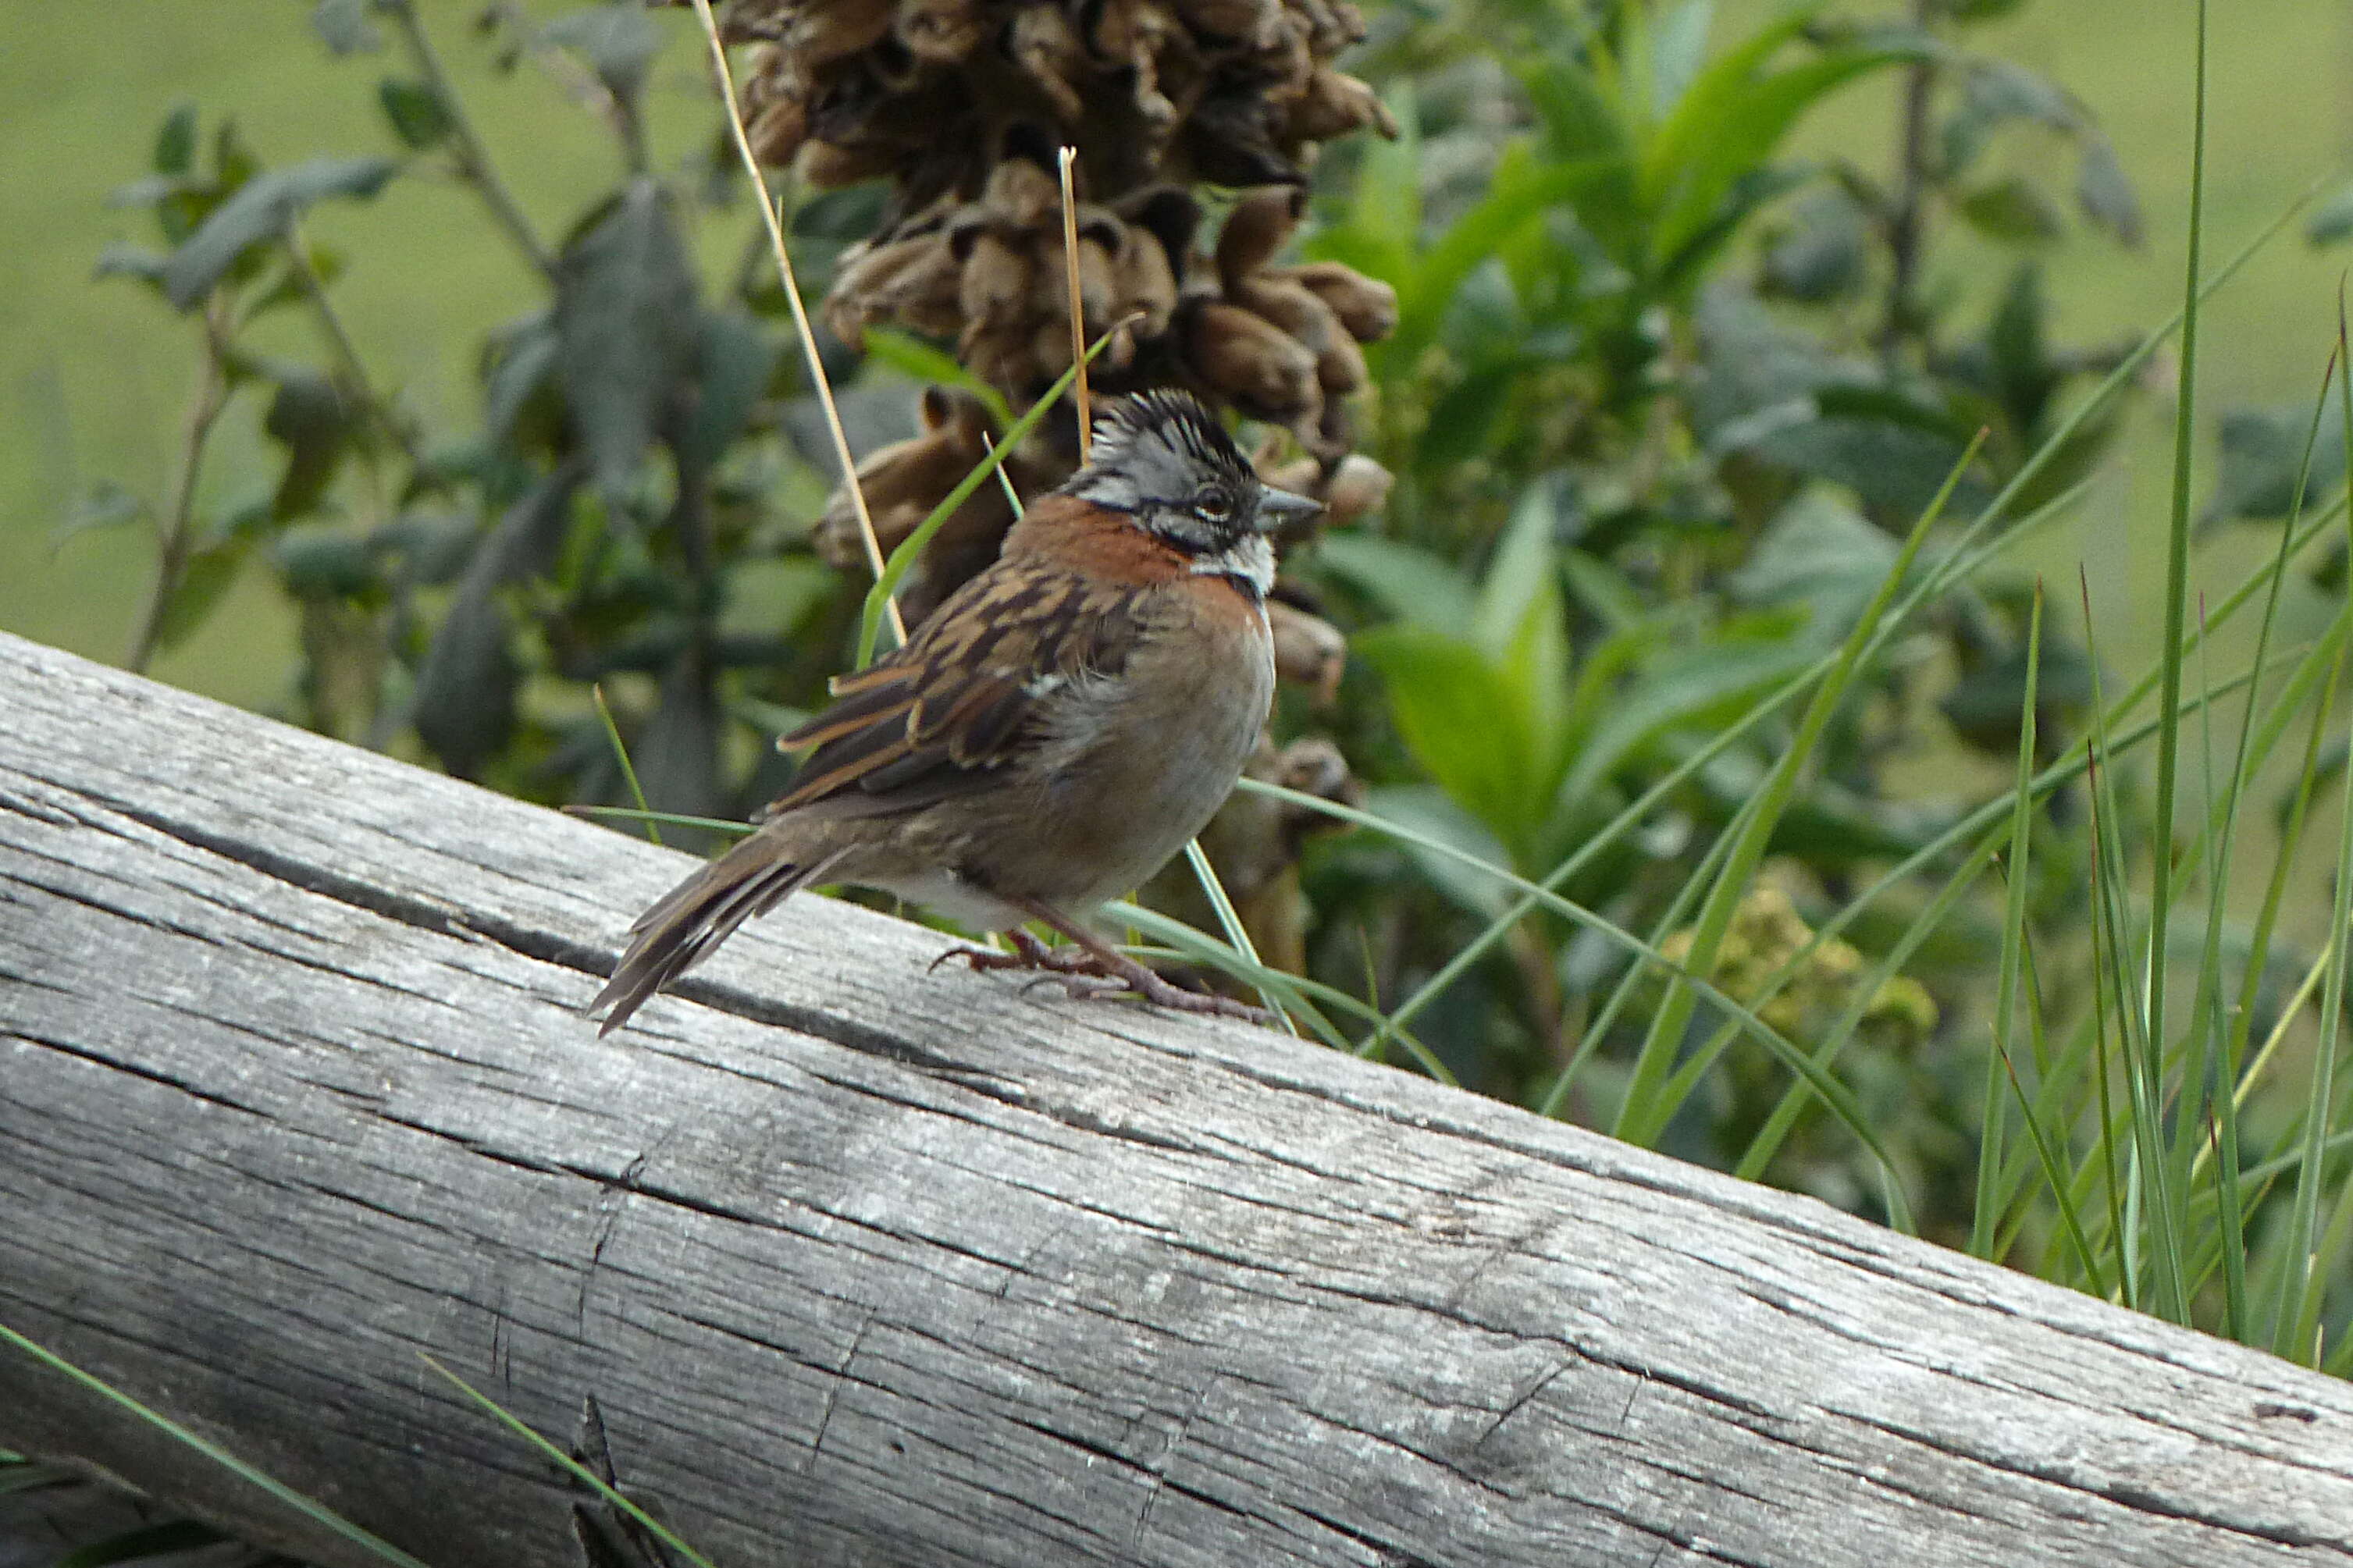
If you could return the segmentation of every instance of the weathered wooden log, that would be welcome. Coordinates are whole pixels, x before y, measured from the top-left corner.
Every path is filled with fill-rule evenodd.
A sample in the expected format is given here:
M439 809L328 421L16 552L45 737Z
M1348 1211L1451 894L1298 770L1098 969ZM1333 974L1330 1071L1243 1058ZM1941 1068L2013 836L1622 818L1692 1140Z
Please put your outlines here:
M1007 977L925 968L945 939L842 904L797 898L610 1040L579 1018L629 915L681 872L682 857L24 643L0 637L0 1319L436 1565L576 1563L562 1479L423 1364L429 1352L559 1440L596 1396L624 1477L716 1561L728 1564L1855 1565L2353 1563L2353 1388L1763 1190L1263 1031L1029 992ZM0 1351L0 1446L85 1458L249 1536L342 1565L369 1559L52 1373Z

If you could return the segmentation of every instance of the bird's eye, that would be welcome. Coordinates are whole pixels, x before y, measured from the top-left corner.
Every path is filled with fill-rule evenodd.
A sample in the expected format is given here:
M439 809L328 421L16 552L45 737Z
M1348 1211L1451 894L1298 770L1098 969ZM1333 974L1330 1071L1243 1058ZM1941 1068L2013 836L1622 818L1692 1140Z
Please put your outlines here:
M1214 485L1203 487L1195 493L1190 505L1196 515L1203 521L1214 523L1222 522L1230 516L1232 510L1232 498L1222 489Z

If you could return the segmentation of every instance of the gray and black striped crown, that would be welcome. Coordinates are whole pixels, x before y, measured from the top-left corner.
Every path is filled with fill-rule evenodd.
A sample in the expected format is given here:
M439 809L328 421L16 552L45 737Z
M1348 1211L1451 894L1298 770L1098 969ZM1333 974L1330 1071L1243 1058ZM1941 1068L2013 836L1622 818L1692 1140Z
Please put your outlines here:
M1153 506L1183 506L1203 483L1218 479L1246 497L1259 483L1254 468L1208 409L1189 394L1171 389L1153 389L1113 402L1094 420L1092 461L1063 485L1065 492L1123 511L1138 512Z

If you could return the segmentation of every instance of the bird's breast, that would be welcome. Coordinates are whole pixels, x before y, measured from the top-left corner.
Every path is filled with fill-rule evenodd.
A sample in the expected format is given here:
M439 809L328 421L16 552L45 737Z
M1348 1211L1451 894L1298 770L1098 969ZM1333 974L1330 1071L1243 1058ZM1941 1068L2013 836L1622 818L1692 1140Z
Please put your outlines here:
M1271 647L1263 611L1237 584L1199 577L1155 595L1140 607L1150 628L1116 675L1081 677L1057 696L1041 753L1043 789L1036 864L1064 887L1038 894L1082 908L1124 893L1146 879L1201 828L1229 795L1266 721L1274 686Z

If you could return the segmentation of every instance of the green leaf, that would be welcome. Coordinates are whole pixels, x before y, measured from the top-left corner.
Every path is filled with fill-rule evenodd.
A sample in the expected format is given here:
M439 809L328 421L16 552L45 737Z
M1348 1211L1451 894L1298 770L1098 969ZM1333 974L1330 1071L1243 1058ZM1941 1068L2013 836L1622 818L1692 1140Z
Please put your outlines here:
M2353 237L2353 184L2348 185L2316 205L2307 220L2305 236L2314 247L2327 247Z
M1667 13L1650 35L1651 78L1650 89L1653 115L1667 116L1699 76L1704 61L1707 42L1715 14L1715 0L1684 0Z
M1501 839L1515 843L1524 839L1534 810L1549 803L1531 792L1536 767L1535 742L1522 700L1507 674L1472 644L1401 624L1359 634L1351 639L1351 651L1363 657L1383 678L1398 728L1418 762L1452 798L1477 816Z
M1604 717L1575 757L1558 792L1558 809L1569 813L1597 793L1626 759L1672 729L1735 716L1761 695L1812 665L1815 656L1809 647L1787 638L1690 648L1647 670L1609 704Z
M280 369L277 387L264 422L265 433L287 449L287 465L271 502L272 516L282 521L314 510L325 493L362 423L361 412L327 374L308 368L290 366Z
M1002 392L973 374L947 352L904 332L891 329L869 326L864 332L867 358L898 371L916 383L956 387L972 393L981 400L1000 429L1014 417Z
M571 500L581 477L575 465L568 464L543 479L505 514L479 548L433 640L417 679L413 721L420 737L451 773L471 777L506 742L513 728L519 670L511 644L511 629L497 591L516 579L546 572L560 551L571 520Z
M1459 638L1469 638L1475 615L1475 592L1451 563L1433 552L1413 544L1366 533L1333 531L1319 540L1314 559L1326 569L1349 581L1391 614L1415 626Z
M558 261L554 321L557 340L556 364L575 423L600 487L609 498L620 497L692 366L700 338L695 280L690 258L677 231L670 199L657 180L640 176L596 215L565 247Z
M2232 520L2269 521L2286 518L2295 501L2307 440L2312 440L2310 489L2306 498L2308 508L2327 501L2340 485L2345 461L2345 444L2339 420L2323 418L2316 438L2311 436L2313 405L2226 410L2219 421L2220 464L2214 492L2199 516L2200 528ZM2343 400L2342 389L2331 389L2328 405L2332 410Z
M155 646L158 651L168 651L184 642L207 620L235 580L249 541L242 536L234 536L189 552L181 576L159 620Z
M2114 146L2104 133L2093 132L2084 136L2076 187L2077 203L2087 218L2126 246L2137 247L2143 238L2145 226L2137 193L2116 153Z
M628 3L592 6L559 16L546 25L540 35L546 41L581 55L614 98L633 105L643 89L649 66L660 47L660 35L645 14L643 5Z
M427 84L388 77L378 85L378 100L394 133L404 146L414 152L430 151L447 140L454 129L454 122L441 97Z
M561 410L552 403L559 342L551 311L543 310L509 324L494 334L487 351L491 363L484 389L484 443L494 450L512 450L523 444L520 437L527 423L537 426L543 415L560 417Z
M1729 577L1728 585L1741 601L1755 606L1803 605L1809 614L1805 640L1817 648L1841 640L1878 589L1899 550L1898 542L1843 503L1818 490L1807 490L1779 512L1755 546L1747 561Z
M1762 289L1781 297L1810 303L1827 302L1849 295L1864 280L1869 237L1863 213L1848 193L1832 187L1797 205L1789 218L1791 226L1776 239L1765 254Z
M176 178L188 175L193 171L197 128L197 111L193 104L185 103L175 107L159 129L151 160L151 166L157 175Z
M375 51L384 47L381 34L369 18L372 0L318 0L311 12L311 25L331 53L340 56Z
M2012 176L1964 194L1957 203L1960 214L1972 226L1989 238L2014 243L2039 243L2057 238L2064 226L2059 209L2041 189L2021 177Z
M1465 859L1500 868L1511 864L1510 853L1488 827L1441 790L1424 785L1385 786L1369 791L1366 811L1405 831L1399 840L1430 884L1464 910L1484 920L1498 919L1513 901L1509 884L1466 863ZM1431 840L1458 852L1454 855L1433 852L1415 839Z
M168 261L164 279L167 297L180 311L192 310L254 246L280 239L295 218L311 205L329 198L372 199L398 171L399 165L391 159L321 157L284 169L255 174L209 214Z
M727 310L705 312L701 316L693 405L675 442L676 458L684 472L705 472L713 468L742 430L768 380L779 352L779 343L747 312Z
M288 593L298 599L359 598L379 584L368 542L339 525L311 524L290 529L273 542L271 552Z
M108 244L101 251L93 268L92 279L121 276L136 279L161 291L168 258L125 242L114 241Z

